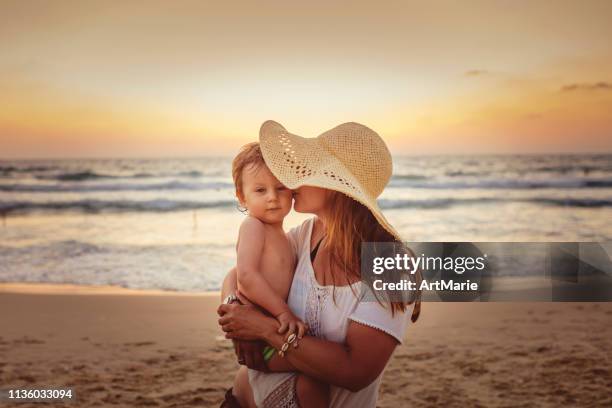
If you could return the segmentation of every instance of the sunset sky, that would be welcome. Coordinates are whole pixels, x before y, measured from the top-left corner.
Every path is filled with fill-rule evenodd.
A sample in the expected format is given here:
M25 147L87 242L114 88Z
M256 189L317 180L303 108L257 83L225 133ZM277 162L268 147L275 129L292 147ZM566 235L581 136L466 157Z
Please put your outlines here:
M511 2L433 2L436 6L405 2L295 2L117 1L119 2L0 1L0 159L40 157L135 157L233 154L240 145L255 139L262 121L276 119L293 132L310 138L345 121L359 121L381 133L394 154L589 152L612 152L612 2Z

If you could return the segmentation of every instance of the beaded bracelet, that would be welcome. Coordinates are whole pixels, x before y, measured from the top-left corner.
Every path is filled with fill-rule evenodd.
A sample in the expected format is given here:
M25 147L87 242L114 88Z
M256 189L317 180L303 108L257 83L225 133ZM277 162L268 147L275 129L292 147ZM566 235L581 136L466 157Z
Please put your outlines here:
M285 342L281 347L278 352L279 357L284 357L285 354L288 350L291 344L293 344L294 348L297 348L298 345L297 336L295 333L291 333L293 334L290 334Z

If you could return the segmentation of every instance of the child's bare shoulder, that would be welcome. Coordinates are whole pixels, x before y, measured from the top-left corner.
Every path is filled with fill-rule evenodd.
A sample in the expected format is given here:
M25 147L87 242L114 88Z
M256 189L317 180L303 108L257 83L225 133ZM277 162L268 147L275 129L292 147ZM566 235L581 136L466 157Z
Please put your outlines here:
M265 224L257 218L251 216L247 216L242 223L240 227L240 232L239 230L240 235L265 235Z

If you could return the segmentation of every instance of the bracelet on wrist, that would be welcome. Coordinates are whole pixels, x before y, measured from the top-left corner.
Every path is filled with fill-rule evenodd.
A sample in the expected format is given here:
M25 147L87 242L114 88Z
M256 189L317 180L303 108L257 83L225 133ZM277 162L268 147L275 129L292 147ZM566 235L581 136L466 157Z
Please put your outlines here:
M286 353L289 349L292 344L294 348L298 348L298 339L296 334L295 333L291 333L278 351L278 355L281 357L284 357Z
M230 294L224 299L223 304L232 304L238 302L236 303L243 304L235 294Z

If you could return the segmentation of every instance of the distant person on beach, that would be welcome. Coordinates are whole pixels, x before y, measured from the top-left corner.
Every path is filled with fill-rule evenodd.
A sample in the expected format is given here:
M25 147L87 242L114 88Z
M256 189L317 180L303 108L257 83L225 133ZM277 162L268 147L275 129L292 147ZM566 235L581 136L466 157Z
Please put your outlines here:
M390 179L392 171L391 156L383 140L371 129L356 123L345 123L313 139L307 139L292 134L276 122L266 121L260 131L261 150L267 166L280 183L294 190L295 211L316 215L286 234L298 258L287 302L294 314L307 324L307 334L297 344L291 335L277 333L280 323L251 305L242 305L232 300L218 307L219 323L227 338L233 338L239 363L247 365L252 370L240 369L234 381L234 387L227 392L222 407L287 407L310 406L301 399L305 394L301 374L330 385L328 407L375 407L383 371L397 345L402 343L409 320L416 321L420 312L420 292L413 292L407 301L392 301L389 293L381 292L382 299L366 301L363 296L369 290L360 273L361 242L392 242L402 246L399 236L381 213L376 200ZM222 297L235 294L239 286L236 269L232 269L223 282ZM260 356L265 344L278 350L267 363ZM421 280L420 273L416 273L412 279Z
M244 146L232 162L232 173L237 197L241 206L248 215L241 224L236 248L237 252L237 283L238 293L243 303L252 303L262 308L277 319L279 324L278 333L288 335L294 348L305 333L305 324L293 314L286 302L296 263L295 252L283 229L283 220L292 208L292 192L281 183L270 171L264 161L259 144L255 142ZM328 385L311 379L304 375L300 375L298 381L303 384L300 399L308 407L328 407ZM269 360L277 350L271 347L267 347L262 351L265 362ZM230 297L228 301L237 299Z

